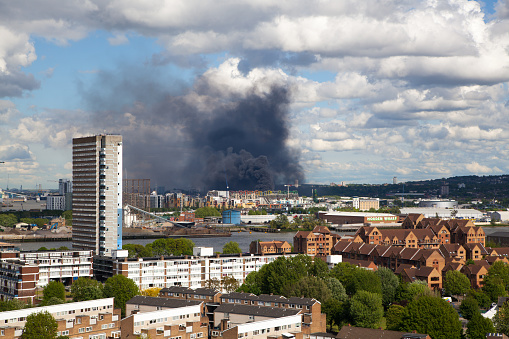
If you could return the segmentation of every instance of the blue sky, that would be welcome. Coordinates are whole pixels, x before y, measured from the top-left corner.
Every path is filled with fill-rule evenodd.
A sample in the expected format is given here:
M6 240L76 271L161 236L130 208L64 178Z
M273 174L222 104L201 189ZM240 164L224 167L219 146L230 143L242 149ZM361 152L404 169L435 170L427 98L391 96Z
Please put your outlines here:
M5 188L8 175L10 187L55 187L54 180L71 177L71 141L73 137L102 133L122 133L125 141L126 170L132 177L147 178L170 187L201 186L202 180L185 176L197 150L191 123L175 112L175 102L185 103L186 109L193 111L193 119L207 119L253 95L266 99L274 86L288 90L288 103L284 105L286 130L283 151L295 163L273 176L280 182L291 181L290 168L297 168L309 183L384 183L396 176L402 181L465 175L495 175L509 173L508 121L509 39L509 4L505 1L420 1L404 0L381 4L377 1L298 1L288 4L277 1L200 2L196 1L161 1L156 4L139 1L69 0L64 6L58 1L0 1L0 131L4 137L0 140L1 187ZM255 157L263 154L247 148ZM211 163L209 159L201 159L200 164ZM282 159L269 159L269 163L276 163ZM215 150L226 154L228 149Z

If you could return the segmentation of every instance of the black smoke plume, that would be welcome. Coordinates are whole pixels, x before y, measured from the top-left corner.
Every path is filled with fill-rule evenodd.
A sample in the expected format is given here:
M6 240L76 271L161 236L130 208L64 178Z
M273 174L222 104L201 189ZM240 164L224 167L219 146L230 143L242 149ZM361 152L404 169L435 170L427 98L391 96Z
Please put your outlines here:
M109 88L107 97L102 92L89 90L84 94L97 113L93 118L94 126L102 126L109 133L123 134L125 179L151 178L151 186L159 185L168 188L196 188L204 192L212 189L225 190L228 182L229 190L272 190L275 184L292 183L296 180L303 181L304 177L302 168L299 162L300 153L286 145L289 134L288 112L289 94L285 87L275 86L267 93L262 94L254 92L234 97L230 95L221 96L221 91L202 80L197 89L182 95L170 95L158 92L157 86L151 85L137 89L136 81L116 80L114 74L102 74L101 86ZM136 103L104 110L108 104L108 96L117 96L124 98L130 94Z

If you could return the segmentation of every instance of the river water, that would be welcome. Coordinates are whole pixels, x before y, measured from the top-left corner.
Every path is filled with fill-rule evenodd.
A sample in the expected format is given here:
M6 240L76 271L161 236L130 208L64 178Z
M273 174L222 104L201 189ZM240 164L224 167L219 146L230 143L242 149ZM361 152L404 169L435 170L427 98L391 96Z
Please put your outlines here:
M266 241L277 240L288 241L292 246L295 232L274 233L254 232L235 232L229 237L196 238L192 237L186 238L193 241L196 247L213 247L215 251L221 252L224 245L231 241L237 242L243 252L248 252L250 243L257 240ZM63 241L59 242L38 242L16 243L17 246L22 250L36 250L43 246L47 248L57 248L61 246L72 247L71 241ZM125 239L122 244L138 244L145 245L156 240L157 239Z
M275 240L288 241L292 246L295 232L272 233L254 232L235 232L229 237L197 238L189 237L188 239L192 240L196 247L213 247L215 251L221 252L223 247L227 242L232 241L237 242L243 252L248 252L250 243L255 240L268 241ZM36 250L43 246L47 248L57 248L61 246L72 247L71 241L63 241L59 242L35 242L21 243L17 244L21 250ZM127 239L122 242L125 244L138 244L145 245L156 240L157 239ZM483 228L486 234L489 235L495 232L509 232L509 227L492 227L488 226ZM348 234L352 234L355 232L347 232L339 234L342 236Z

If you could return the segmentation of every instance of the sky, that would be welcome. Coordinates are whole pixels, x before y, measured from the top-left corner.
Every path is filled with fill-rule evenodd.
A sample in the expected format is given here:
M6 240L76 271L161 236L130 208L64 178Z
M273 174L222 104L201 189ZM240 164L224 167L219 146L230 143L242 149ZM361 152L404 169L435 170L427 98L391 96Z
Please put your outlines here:
M273 0L200 1L192 0L41 0L0 0L0 162L0 187L56 187L58 178L72 178L71 138L102 133L122 134L124 139L125 178L151 178L152 184L179 187L202 185L204 180L189 178L190 169L215 168L221 173L221 164L210 165L211 159L227 159L230 145L237 156L244 149L257 159L264 153L248 149L249 144L222 144L204 153L208 126L215 129L231 115L236 123L247 117L241 132L246 134L254 116L258 141L265 137L257 125L270 121L265 114L243 109L259 98L269 114L278 114L279 135L274 146L284 151L268 153L268 165L294 162L288 167L271 175L281 184L297 178L308 183L386 183L396 176L400 182L464 175L496 175L509 173L509 1L434 0L425 1ZM269 136L262 147L269 148L275 138ZM282 99L273 93L285 93Z

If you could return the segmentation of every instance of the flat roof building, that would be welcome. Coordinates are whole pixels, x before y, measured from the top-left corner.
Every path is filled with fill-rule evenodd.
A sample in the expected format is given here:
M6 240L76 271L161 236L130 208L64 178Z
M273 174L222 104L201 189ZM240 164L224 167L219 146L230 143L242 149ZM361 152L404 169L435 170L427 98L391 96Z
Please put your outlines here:
M72 230L73 248L87 250L93 250L96 255L104 255L111 256L113 251L122 247L122 135L97 135L93 136L73 139L73 223Z

